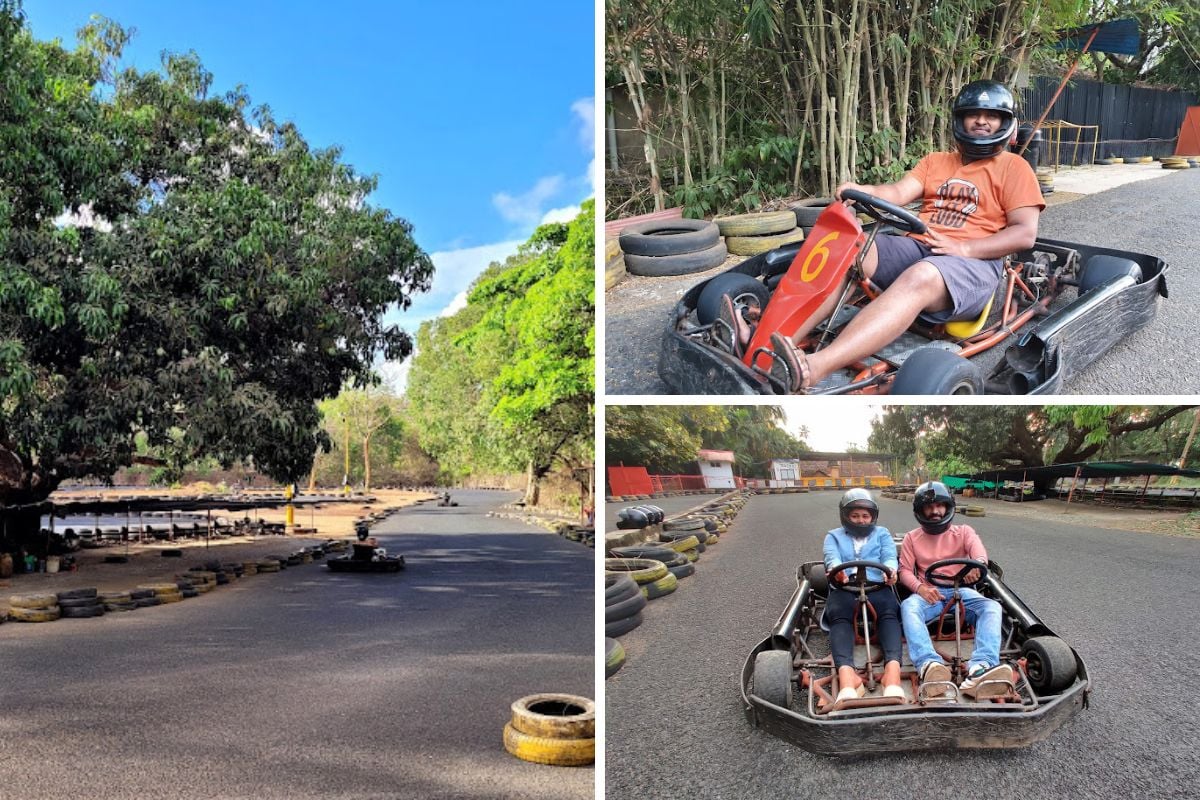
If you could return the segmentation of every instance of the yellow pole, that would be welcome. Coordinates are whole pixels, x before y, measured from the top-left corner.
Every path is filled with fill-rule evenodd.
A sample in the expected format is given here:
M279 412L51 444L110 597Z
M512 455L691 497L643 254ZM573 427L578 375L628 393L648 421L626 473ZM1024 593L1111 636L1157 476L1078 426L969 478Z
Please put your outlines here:
M290 533L294 528L294 505L290 502L294 496L294 484L288 484L285 488L285 499L289 501L286 506L285 513L285 524L286 528Z

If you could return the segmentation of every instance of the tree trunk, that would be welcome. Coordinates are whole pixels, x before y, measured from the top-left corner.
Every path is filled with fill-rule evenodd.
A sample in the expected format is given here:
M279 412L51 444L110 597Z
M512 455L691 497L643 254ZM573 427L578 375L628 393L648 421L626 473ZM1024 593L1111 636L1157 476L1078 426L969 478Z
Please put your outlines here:
M370 492L371 478L370 453L369 448L370 444L371 434L364 436L363 443L364 479L364 493Z

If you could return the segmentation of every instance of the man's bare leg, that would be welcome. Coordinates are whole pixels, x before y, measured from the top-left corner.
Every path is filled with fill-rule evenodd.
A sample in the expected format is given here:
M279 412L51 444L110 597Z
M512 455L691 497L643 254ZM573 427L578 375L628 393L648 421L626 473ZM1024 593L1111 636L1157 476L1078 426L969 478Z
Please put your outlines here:
M909 268L880 296L867 305L825 349L807 356L810 373L809 385L814 385L834 371L872 354L895 339L908 328L922 311L933 312L951 308L952 302L944 282L936 267L922 260Z

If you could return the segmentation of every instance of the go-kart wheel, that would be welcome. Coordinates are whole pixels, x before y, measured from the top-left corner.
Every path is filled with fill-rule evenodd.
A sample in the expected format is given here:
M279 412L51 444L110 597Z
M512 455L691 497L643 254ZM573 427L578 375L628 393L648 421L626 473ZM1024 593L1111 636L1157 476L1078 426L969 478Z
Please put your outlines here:
M978 584L988 577L988 568L986 564L976 560L964 558L957 559L945 559L937 561L929 565L925 572L924 579L926 583L945 588L955 588L966 583L966 577L972 570L977 570L980 574L971 584ZM959 566L963 568L951 576L942 575L936 571L948 566Z
M698 320L701 325L708 325L717 319L722 296L729 295L735 307L752 303L760 309L765 308L771 293L762 282L742 273L727 273L716 277L709 281L698 298L696 308Z
M753 676L753 693L769 703L786 709L791 707L793 686L792 675L792 657L790 652L782 650L767 650L756 655Z
M861 191L847 189L841 192L841 197L852 202L857 210L867 214L876 220L891 225L901 231L922 234L927 232L927 226L917 215L907 209Z
M900 367L892 384L891 395L977 395L983 393L983 379L977 365L954 353L937 347L921 347L911 354Z
M815 564L810 567L806 576L810 582L813 591L820 597L827 597L828 593L829 581L823 564Z
M1077 672L1077 663L1073 651L1064 641L1055 636L1042 636L1029 639L1023 644L1022 653L1027 661L1027 673L1031 685L1038 694L1052 694L1057 693L1068 687L1074 682Z

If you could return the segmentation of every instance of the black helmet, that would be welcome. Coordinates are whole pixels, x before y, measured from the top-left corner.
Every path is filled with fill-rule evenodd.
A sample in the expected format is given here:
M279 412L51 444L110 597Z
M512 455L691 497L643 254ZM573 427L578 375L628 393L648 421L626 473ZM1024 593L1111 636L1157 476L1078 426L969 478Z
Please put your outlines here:
M955 501L953 495L943 483L932 481L921 484L916 490L913 499L913 506L914 516L925 532L931 534L939 534L948 529L955 515ZM926 505L934 503L944 503L947 507L947 514L939 520L932 520L924 516L923 510Z
M842 526L853 538L860 538L866 536L875 526L878 516L878 507L868 490L861 488L855 488L845 492L839 503L839 516ZM852 524L847 517L852 509L865 509L871 513L871 523L867 525Z
M1010 91L1003 85L995 81L982 80L969 83L960 90L952 105L953 134L961 154L973 158L987 158L1004 151L1017 127L1014 98ZM965 113L974 110L988 110L1000 113L1002 122L997 132L987 137L977 138L969 134L964 126L963 118Z

